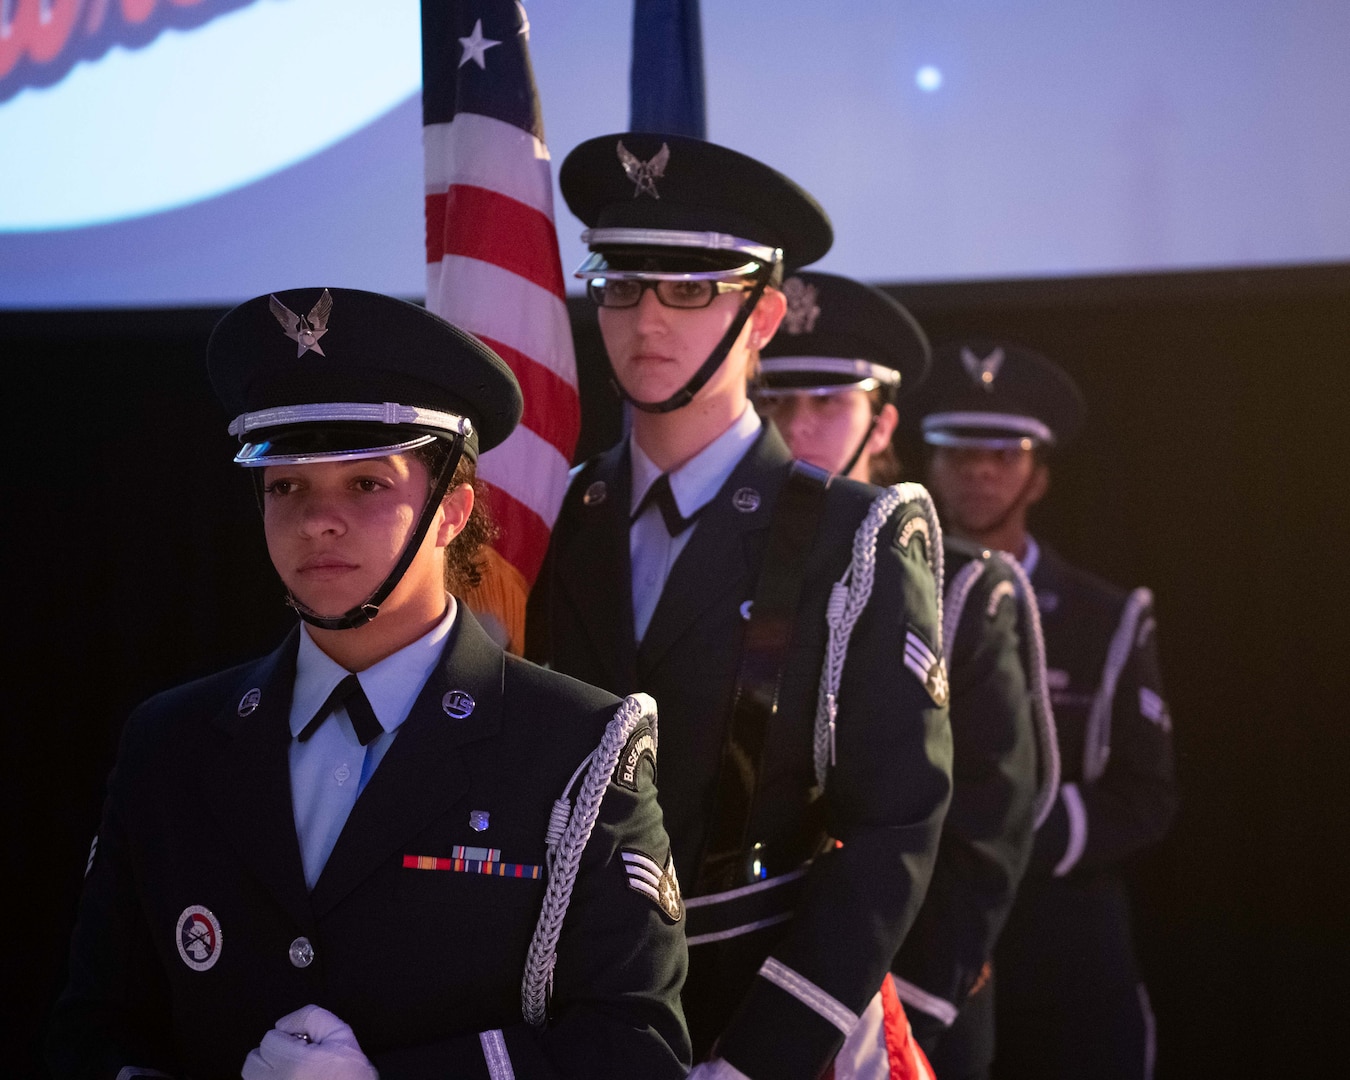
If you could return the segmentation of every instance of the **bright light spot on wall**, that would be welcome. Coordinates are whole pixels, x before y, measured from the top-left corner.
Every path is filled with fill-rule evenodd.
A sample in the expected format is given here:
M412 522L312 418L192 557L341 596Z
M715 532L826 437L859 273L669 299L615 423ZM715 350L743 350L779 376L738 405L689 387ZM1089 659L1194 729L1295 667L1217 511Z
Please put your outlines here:
M918 69L915 75L916 85L925 92L934 92L941 87L943 80L942 72L936 67L931 65L926 65Z

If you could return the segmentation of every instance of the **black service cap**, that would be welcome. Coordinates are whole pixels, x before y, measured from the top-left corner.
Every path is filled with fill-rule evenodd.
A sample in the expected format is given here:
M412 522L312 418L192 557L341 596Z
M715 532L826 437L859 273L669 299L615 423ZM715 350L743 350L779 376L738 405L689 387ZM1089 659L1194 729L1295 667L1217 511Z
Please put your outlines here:
M930 349L926 335L908 310L885 292L847 277L803 270L784 281L781 287L787 301L787 312L775 336L761 351L762 392L809 390L826 393L853 387L913 390L922 383L929 367Z
M831 222L814 198L789 178L745 154L702 140L673 134L627 132L592 138L568 153L559 171L560 188L570 209L590 229L583 237L593 249L655 246L746 253L746 244L782 251L783 265L789 269L813 263L829 251L833 238ZM702 242L692 234L710 234Z
M982 340L963 340L936 348L929 380L910 407L919 418L924 441L932 445L989 448L1064 446L1078 433L1086 410L1080 391L1065 371L1037 352L1011 343Z
M470 458L503 442L519 421L524 403L516 378L502 359L480 340L421 307L383 295L359 290L310 288L289 290L248 300L227 313L213 330L207 349L208 370L214 390L231 417L230 431L246 444L236 460L245 465L369 456L407 449L410 442L464 433Z

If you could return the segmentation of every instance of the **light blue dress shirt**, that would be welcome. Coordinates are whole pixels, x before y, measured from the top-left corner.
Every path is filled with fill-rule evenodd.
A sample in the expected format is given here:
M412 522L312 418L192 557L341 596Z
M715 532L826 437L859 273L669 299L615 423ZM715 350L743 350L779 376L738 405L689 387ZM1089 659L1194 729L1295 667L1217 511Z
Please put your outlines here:
M638 644L643 640L671 569L696 529L697 523L673 539L669 534L658 507L653 501L630 526L630 556L635 637ZM722 487L760 433L762 422L754 409L748 403L741 415L724 433L668 476L677 508L684 517L690 516L709 502ZM630 514L636 510L661 471L642 450L635 439L630 439L630 454L632 476Z
M1020 561L1026 575L1030 577L1038 564L1040 551L1039 546L1032 536L1028 534L1026 538L1026 553Z
M296 738L348 671L325 654L315 642L302 622L289 724L293 740L290 746L289 763L294 818L307 887L312 891L357 799L393 741L396 734L437 663L458 612L454 597L448 597L447 611L435 629L359 674L358 679L384 732L362 747L345 708L336 710L305 743Z

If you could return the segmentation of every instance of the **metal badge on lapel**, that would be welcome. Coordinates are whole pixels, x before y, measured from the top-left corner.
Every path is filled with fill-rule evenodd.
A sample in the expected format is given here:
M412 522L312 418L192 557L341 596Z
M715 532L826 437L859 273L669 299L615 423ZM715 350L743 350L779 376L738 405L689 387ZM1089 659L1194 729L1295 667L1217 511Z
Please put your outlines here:
M482 810L472 810L469 815L469 824L471 829L478 832L486 831L490 823L490 812Z
M178 952L184 963L192 970L202 972L209 970L219 959L223 938L220 923L214 914L204 906L193 905L184 909L178 920L175 933Z
M594 506L604 502L607 497L607 486L604 480L596 480L588 486L582 497L583 504L587 506Z
M245 717L256 711L260 704L261 698L261 693L259 688L252 688L241 699L237 707L238 716Z
M761 495L756 489L748 487L742 487L735 492L732 497L732 503L736 510L743 513L751 513L757 510L761 504Z
M453 719L464 719L473 713L476 704L472 696L462 690L451 690L444 695L442 701L443 711Z
M288 337L297 342L297 359L311 349L321 356L326 355L318 342L328 331L327 323L333 306L333 299L329 290L325 289L307 316L299 316L279 301L275 295L270 296L270 310Z
M656 199L660 199L655 184L655 179L662 178L671 153L668 144L663 142L661 149L647 162L642 161L624 147L622 140L617 143L617 154L627 176L635 185L634 199L645 193Z

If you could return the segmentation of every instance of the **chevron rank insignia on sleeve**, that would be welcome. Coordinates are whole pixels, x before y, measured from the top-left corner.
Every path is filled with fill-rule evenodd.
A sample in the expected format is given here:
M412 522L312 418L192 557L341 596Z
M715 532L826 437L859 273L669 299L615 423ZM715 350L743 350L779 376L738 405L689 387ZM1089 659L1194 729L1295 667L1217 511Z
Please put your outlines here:
M931 696L935 704L941 707L947 704L949 691L945 662L934 654L930 648L918 634L911 630L906 633L904 663L916 676Z
M684 908L673 861L673 855L668 855L664 868L648 855L636 850L624 849L621 853L628 880L629 887L652 900L662 912L673 922L680 922Z

